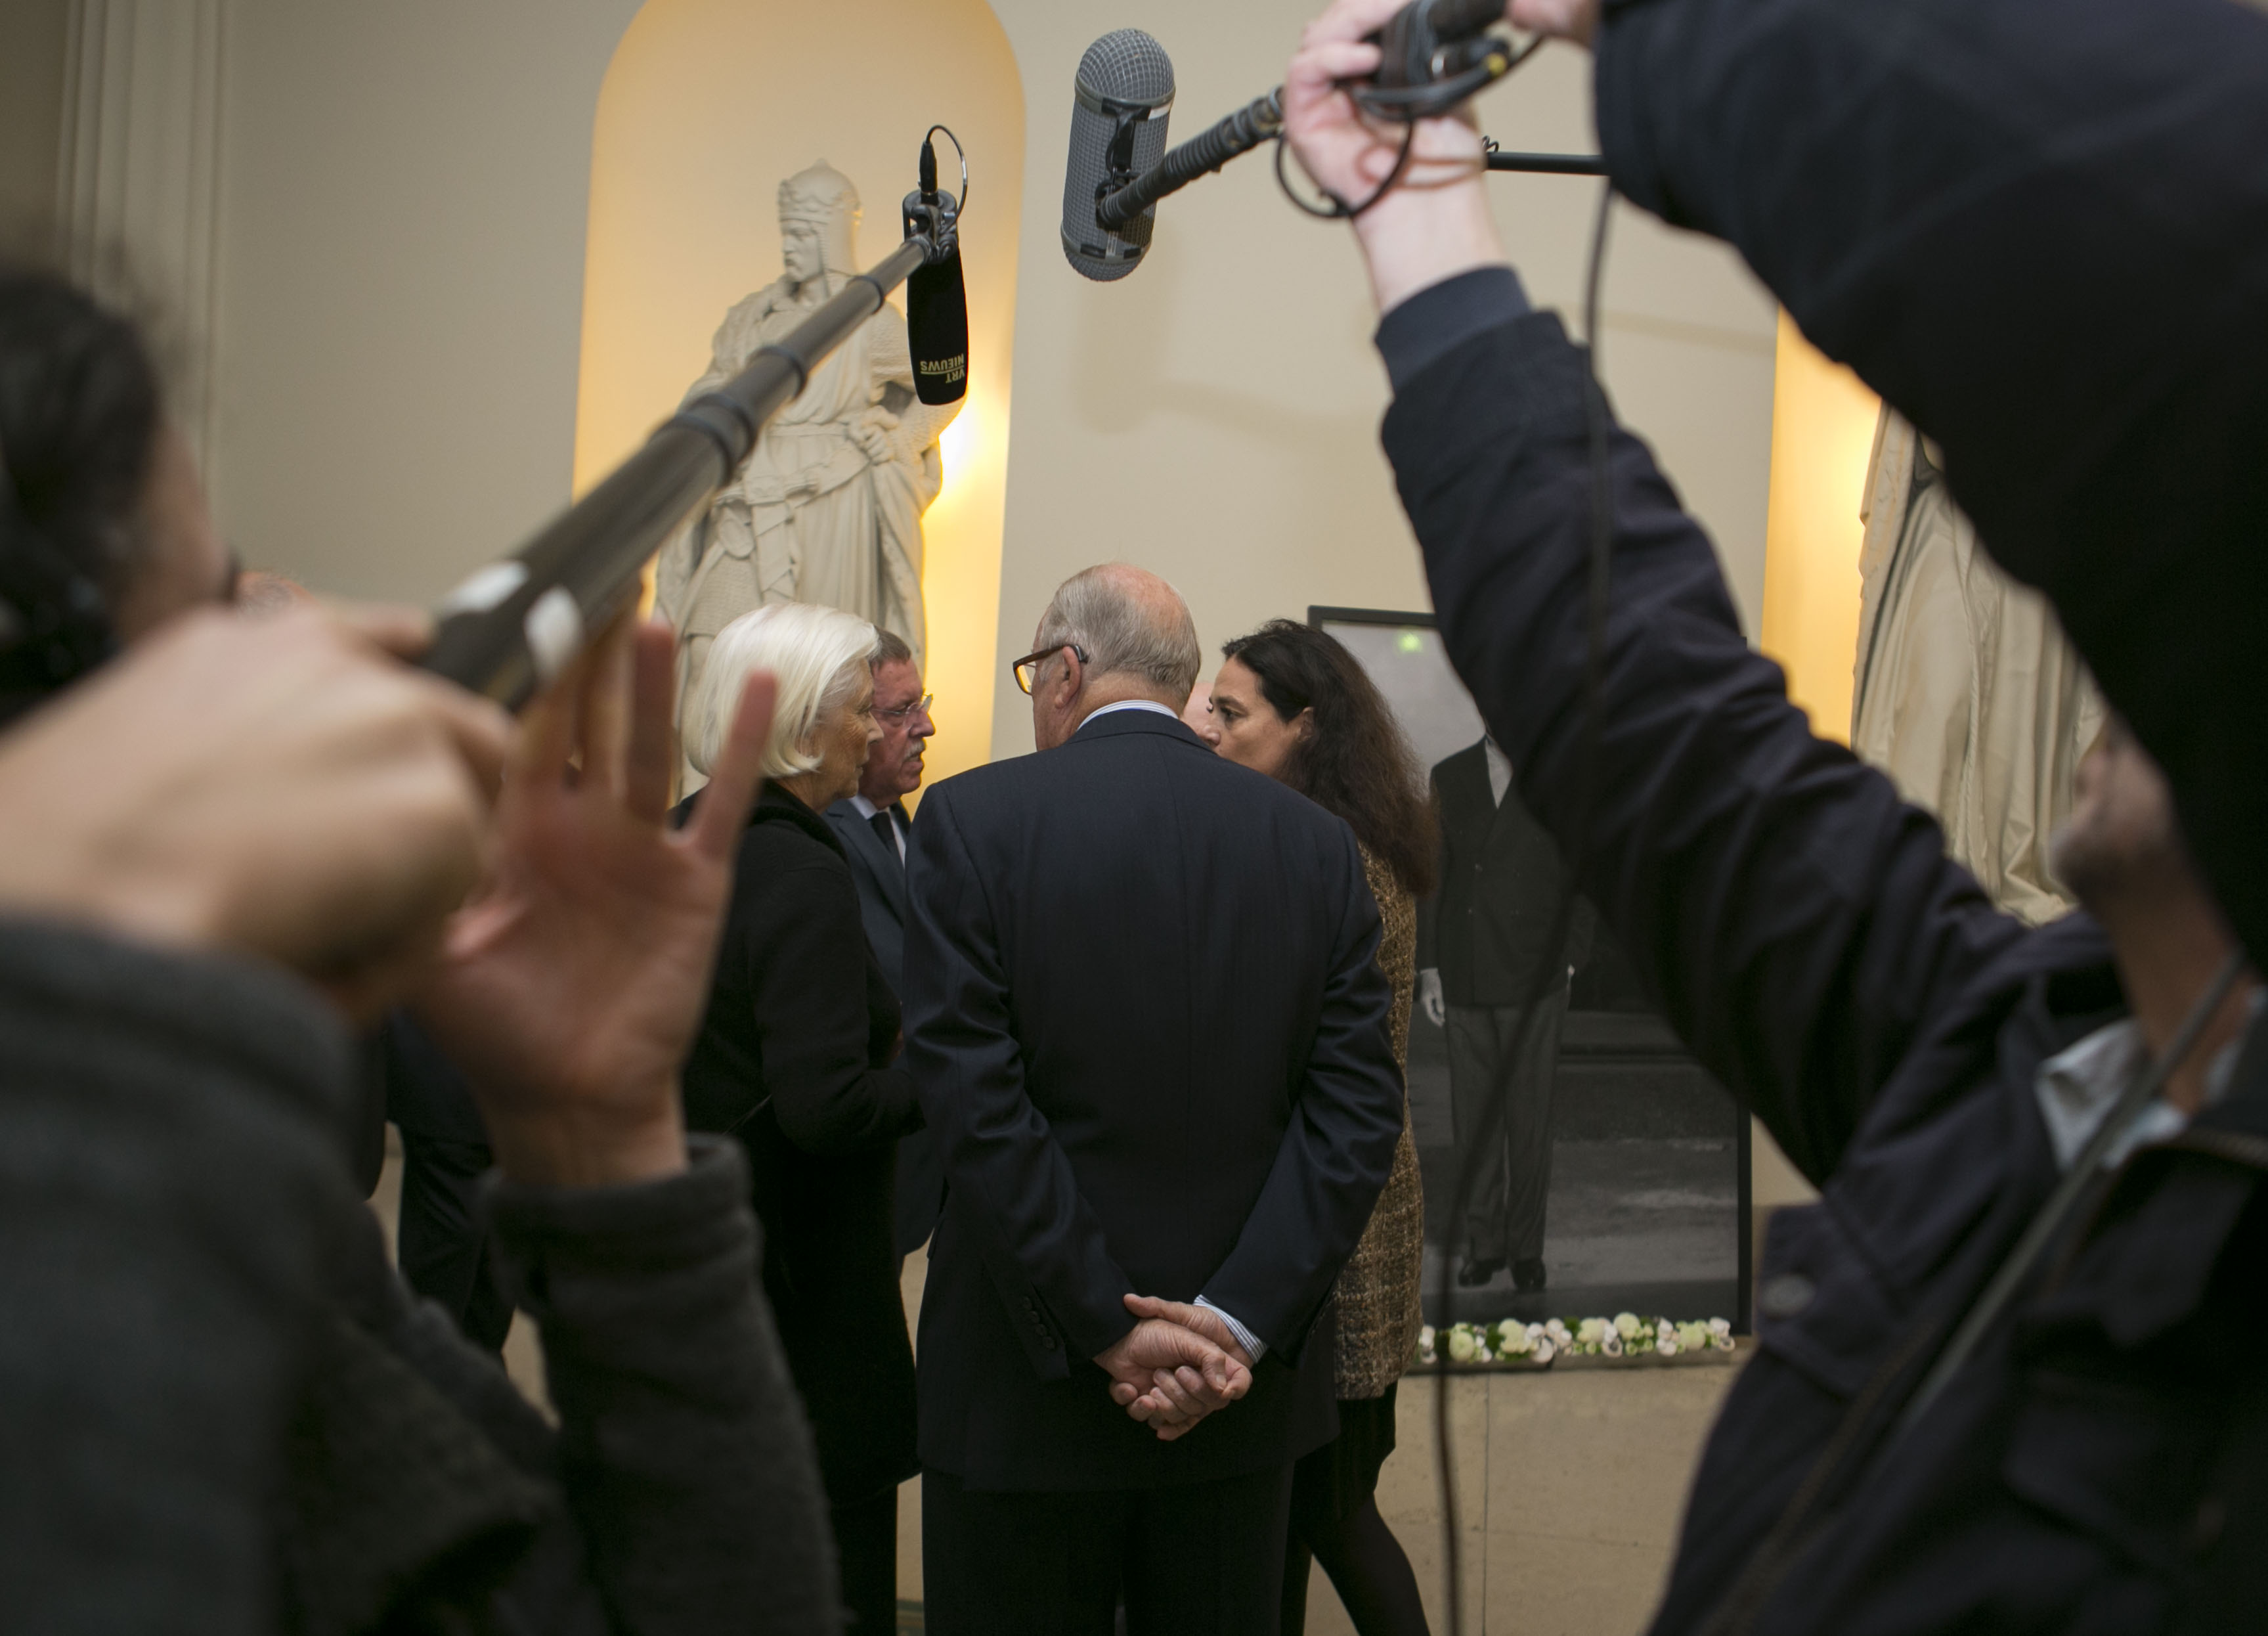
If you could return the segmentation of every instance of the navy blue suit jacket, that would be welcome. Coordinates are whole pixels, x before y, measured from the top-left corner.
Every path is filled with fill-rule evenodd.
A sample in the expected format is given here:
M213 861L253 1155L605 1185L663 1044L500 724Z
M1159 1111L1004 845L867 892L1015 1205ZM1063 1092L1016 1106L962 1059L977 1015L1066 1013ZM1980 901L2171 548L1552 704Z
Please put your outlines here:
M914 833L905 974L907 1065L945 1156L948 1200L932 1250L919 1340L922 1460L979 1488L1057 1491L1129 1488L1226 1477L1288 1462L1333 1434L1333 1350L1316 1319L1385 1183L1402 1124L1402 1088L1388 1033L1388 989L1374 962L1381 923L1346 824L1273 780L1218 758L1174 718L1130 710L1094 720L1060 748L971 770L932 789ZM1167 1444L1108 1401L1107 1376L1090 1361L1130 1329L1127 1293L1215 1301L1267 1343L1251 1395Z
M895 991L902 993L906 903L905 867L891 852L867 819L848 800L833 804L824 815L843 845L858 890L862 919L871 949ZM901 1137L895 1163L893 1234L895 1251L902 1259L921 1247L932 1235L942 1207L943 1176L934 1142L925 1129Z

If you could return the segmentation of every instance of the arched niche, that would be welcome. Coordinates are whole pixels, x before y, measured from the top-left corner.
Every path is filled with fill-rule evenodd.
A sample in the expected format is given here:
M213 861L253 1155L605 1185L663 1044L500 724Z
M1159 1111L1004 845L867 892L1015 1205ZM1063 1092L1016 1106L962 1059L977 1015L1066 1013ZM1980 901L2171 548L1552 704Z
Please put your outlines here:
M860 265L873 265L899 240L898 201L916 185L917 146L931 123L947 124L968 148L971 201L962 243L970 326L970 395L943 441L945 487L925 519L929 678L940 729L929 761L932 779L989 759L1009 417L1009 387L1024 147L1024 96L1011 46L985 0L868 0L855 9L806 0L646 0L624 34L602 83L593 129L574 476L579 493L638 445L707 365L712 334L730 306L781 275L777 184L821 158L851 178L861 195ZM954 175L949 144L939 139L941 170Z

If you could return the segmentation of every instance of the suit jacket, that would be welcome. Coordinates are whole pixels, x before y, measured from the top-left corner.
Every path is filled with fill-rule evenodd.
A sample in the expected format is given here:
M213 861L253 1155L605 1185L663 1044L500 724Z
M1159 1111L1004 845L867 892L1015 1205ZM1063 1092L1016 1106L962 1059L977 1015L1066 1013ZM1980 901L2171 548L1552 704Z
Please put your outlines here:
M902 973L906 901L905 868L901 860L886 853L883 841L848 800L833 804L824 815L840 841L857 888L862 919L869 942L885 976L895 990Z
M738 1136L750 1159L753 1204L763 1227L762 1276L797 1386L811 1419L829 1498L838 1504L886 1490L914 1471L913 1374L892 1238L893 1161L897 1138L920 1122L910 1080L893 1064L899 1030L899 1007L863 933L850 867L830 826L777 784L767 784L740 845L733 888L707 1015L682 1076L688 1125Z
M1446 1003L1470 1006L1518 1006L1534 994L1543 964L1552 958L1543 946L1559 910L1561 895L1573 887L1557 843L1523 804L1515 781L1499 805L1493 798L1484 741L1447 758L1433 769L1432 782L1440 817L1440 863L1437 892L1418 905L1418 965L1440 969ZM1557 963L1578 964L1588 952L1594 917L1587 903L1579 900Z
M1172 717L1129 710L1094 719L1059 749L976 769L933 788L915 832L907 957L908 1062L945 1156L949 1196L931 1254L919 1345L923 1462L979 1488L1062 1491L1142 1487L1252 1472L1290 1461L1333 1434L1333 1348L1318 1315L1388 1176L1402 1122L1402 1090L1388 1037L1389 991L1373 961L1381 930L1353 835L1344 822L1267 777L1219 759ZM1267 1343L1250 1396L1167 1444L1108 1401L1106 1375L1090 1361L1132 1326L1121 1297L1138 1292L1187 1301L1204 1293Z
M905 866L886 846L867 819L848 800L830 806L825 816L843 844L858 894L862 918L870 946L894 992L902 991L906 899ZM944 1181L941 1161L929 1131L921 1129L901 1138L895 1160L894 1239L898 1256L909 1256L931 1238L943 1205Z

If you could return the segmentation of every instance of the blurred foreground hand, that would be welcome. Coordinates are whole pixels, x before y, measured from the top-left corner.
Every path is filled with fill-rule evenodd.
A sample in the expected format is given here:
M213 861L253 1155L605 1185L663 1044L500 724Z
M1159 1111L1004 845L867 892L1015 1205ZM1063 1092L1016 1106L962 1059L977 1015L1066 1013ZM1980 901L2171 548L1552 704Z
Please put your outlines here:
M618 623L525 712L497 807L494 866L478 896L451 925L439 971L415 1002L428 1031L473 1085L499 1167L514 1180L543 1186L590 1186L635 1182L686 1168L678 1075L707 1006L740 839L755 799L775 699L770 674L751 676L713 776L682 831L668 828L670 783L678 755L672 727L674 641L666 624Z
M416 618L342 615L307 608L253 623L218 608L186 614L0 734L0 912L55 917L163 946L234 952L273 961L319 984L355 1015L381 1009L433 955L446 919L479 878L490 807L511 728L494 705L402 665L394 654L423 640Z

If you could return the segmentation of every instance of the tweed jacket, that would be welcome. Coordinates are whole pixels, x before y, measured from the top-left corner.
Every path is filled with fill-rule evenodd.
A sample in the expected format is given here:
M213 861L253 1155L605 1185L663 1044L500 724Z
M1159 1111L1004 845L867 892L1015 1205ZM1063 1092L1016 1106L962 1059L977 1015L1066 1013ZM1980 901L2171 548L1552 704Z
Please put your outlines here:
M1410 1120L1406 1080L1418 917L1414 900L1383 861L1365 847L1361 854L1367 881L1379 909L1382 932L1376 962L1392 990L1389 1024L1395 1058L1404 1080L1403 1129L1395 1153L1392 1171L1366 1228L1336 1286L1336 1395L1341 1401L1378 1397L1400 1376L1415 1353L1421 1314L1424 1209L1420 1170Z

